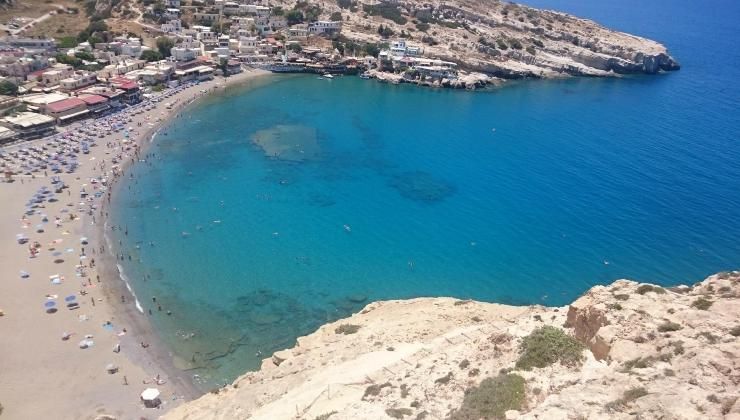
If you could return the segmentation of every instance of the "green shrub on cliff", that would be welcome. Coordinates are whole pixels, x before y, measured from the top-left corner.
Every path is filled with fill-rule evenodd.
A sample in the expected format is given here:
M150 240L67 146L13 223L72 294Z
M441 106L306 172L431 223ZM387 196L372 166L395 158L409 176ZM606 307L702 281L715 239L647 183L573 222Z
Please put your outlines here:
M649 285L650 284L644 284L640 286L639 286L636 291L637 293L643 295L649 292L653 292L659 294L665 294L666 292L662 287Z
M360 325L348 324L342 324L335 329L335 333L338 334L343 334L347 335L356 333L360 328L361 327Z
M658 326L658 331L661 332L671 332L680 330L682 328L680 324L674 322L668 321L667 321L662 324Z
M700 310L707 310L711 307L713 303L712 301L702 297L700 297L693 302L692 301L691 306L696 308Z
M525 379L515 374L501 374L495 377L484 379L478 387L472 387L466 390L464 399L460 408L452 413L450 417L454 420L471 419L503 419L507 410L523 410L525 403Z
M579 366L583 359L582 352L584 348L583 345L560 329L552 326L545 326L534 330L529 336L524 338L520 347L521 354L515 366L520 369L529 370L536 367L539 368L545 367L557 362L567 366Z

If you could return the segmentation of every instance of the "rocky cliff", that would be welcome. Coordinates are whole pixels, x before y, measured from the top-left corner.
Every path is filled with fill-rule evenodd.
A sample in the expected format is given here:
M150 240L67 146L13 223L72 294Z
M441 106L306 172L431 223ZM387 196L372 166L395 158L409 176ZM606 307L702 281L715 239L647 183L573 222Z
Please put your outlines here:
M295 2L291 0L279 0L285 10L295 7L304 14L327 19L334 13L342 13L343 27L340 39L348 49L351 44L356 51L356 43L381 43L401 38L424 49L425 56L456 62L464 70L481 72L504 79L561 77L570 75L603 76L636 73L651 74L679 69L679 63L669 55L665 47L658 42L605 28L592 21L553 11L541 10L502 1L456 0L434 1L409 0L370 2L354 0L341 0L320 3L318 8L311 2Z
M380 419L391 418L426 419L529 418L550 419L651 418L678 419L718 418L740 420L740 272L720 273L694 285L667 289L621 279L608 286L597 286L567 307L518 307L445 298L429 298L371 303L354 316L324 326L309 336L299 338L296 346L264 360L261 371L244 374L231 385L168 412L166 419Z

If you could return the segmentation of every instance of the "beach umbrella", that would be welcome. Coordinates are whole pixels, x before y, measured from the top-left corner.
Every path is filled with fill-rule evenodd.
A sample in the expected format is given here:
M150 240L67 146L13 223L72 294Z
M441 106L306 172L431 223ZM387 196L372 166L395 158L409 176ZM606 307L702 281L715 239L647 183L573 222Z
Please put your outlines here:
M21 270L20 273L21 278L28 278L30 275L31 274L25 271Z
M70 295L64 298L66 299L63 299L67 302L70 302L76 300L76 296L74 295Z
M56 252L52 253L52 257L53 256L57 257L62 255L63 253L59 251L54 251Z
M110 374L115 374L119 369L117 365L111 363L107 365L106 366L106 371Z
M50 308L56 306L56 302L52 301L48 301L44 303L44 305L46 308Z
M141 400L144 401L145 406L151 408L159 406L159 404L162 402L159 400L160 392L157 388L146 388L141 394Z

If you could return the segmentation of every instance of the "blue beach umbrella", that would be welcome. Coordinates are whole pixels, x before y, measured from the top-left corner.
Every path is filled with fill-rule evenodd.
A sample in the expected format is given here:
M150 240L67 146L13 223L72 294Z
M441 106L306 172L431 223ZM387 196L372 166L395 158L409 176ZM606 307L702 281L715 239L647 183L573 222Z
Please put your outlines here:
M56 302L52 301L48 301L44 303L44 305L46 308L50 308L56 306Z
M64 298L66 299L63 299L67 302L71 302L77 299L75 295L70 295Z

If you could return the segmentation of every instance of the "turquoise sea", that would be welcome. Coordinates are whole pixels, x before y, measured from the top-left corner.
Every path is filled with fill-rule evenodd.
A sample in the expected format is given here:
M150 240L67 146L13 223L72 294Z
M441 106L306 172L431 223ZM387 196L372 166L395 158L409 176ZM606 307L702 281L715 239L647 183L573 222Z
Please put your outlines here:
M258 369L260 360L324 323L355 312L369 301L424 296L450 296L505 303L563 305L594 285L625 277L664 284L692 283L720 270L737 269L740 262L740 54L738 25L740 3L730 0L627 0L613 3L582 0L530 0L530 5L560 9L663 42L684 67L679 72L657 76L520 82L498 90L476 93L387 85L348 76L329 81L310 76L270 77L212 97L189 109L158 137L149 151L157 157L132 167L133 178L119 185L111 222L128 230L111 232L128 256L122 265L145 310L153 310L152 322L176 355L177 365L190 370L203 390L231 380L248 369ZM297 161L269 158L255 140L274 153L276 148L289 147L282 155Z

